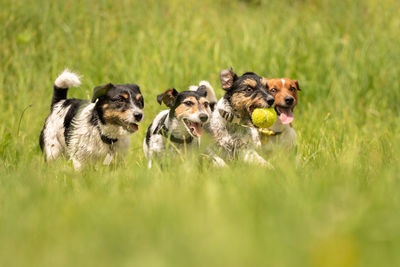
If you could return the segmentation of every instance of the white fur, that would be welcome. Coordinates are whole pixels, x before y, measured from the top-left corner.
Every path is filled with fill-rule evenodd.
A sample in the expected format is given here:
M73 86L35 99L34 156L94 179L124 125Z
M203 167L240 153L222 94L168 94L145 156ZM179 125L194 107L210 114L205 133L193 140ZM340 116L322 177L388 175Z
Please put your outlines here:
M203 80L202 82L201 80L198 86L193 85L189 87L189 90L194 91L195 91L199 88L197 87L204 85L206 87L207 93L207 97L206 95L207 100L211 103L217 103L217 98L216 98L214 90L210 83L207 81Z
M269 136L266 145L264 142L263 147L268 151L272 151L276 148L282 148L290 150L291 149L295 146L296 140L296 134L294 129L288 124L282 124L279 118L278 117L274 125L269 129L275 132L281 132L281 134L274 136Z
M153 121L152 126L147 130L153 133L159 124L162 118L167 114L168 114L164 122L169 130L169 134L177 138L182 139L182 137L190 139L191 135L187 130L182 120L176 118L174 117L171 121L169 118L169 110L162 110L156 117ZM143 149L145 156L148 161L148 168L152 168L152 160L155 155L159 157L165 152L166 142L167 144L167 138L160 134L151 134L150 137L149 144L147 144L145 139L143 143ZM189 148L194 145L198 146L200 141L199 138L193 138L193 142L186 144L178 144L172 143L173 145L169 147L170 151L168 152L173 152L174 148L181 148L185 146ZM199 116L199 112L188 117L190 120L200 122Z
M61 155L65 153L65 149L66 145L64 135L64 119L70 107L64 108L61 107L64 100L63 100L55 104L53 108L56 112L52 112L50 116L46 120L45 127L43 131L44 141L45 145L44 150L46 161L54 160Z
M210 123L208 124L207 129L217 142L219 146L223 148L230 158L234 157L235 151L240 151L239 155L242 160L246 162L258 164L264 166L271 167L271 165L254 150L254 146L260 144L259 136L255 128L227 122L219 113L219 108L228 112L232 112L232 108L226 99L222 98L218 102L214 111L211 117ZM214 159L214 163L216 161L220 162L220 159Z
M285 84L285 80L283 79L281 79L282 85L283 87Z
M84 163L100 160L104 160L104 163L108 164L111 162L110 157L114 158L117 153L124 155L128 152L130 141L129 134L126 130L119 126L106 124L106 125L99 124L103 134L110 138L119 139L116 143L110 145L103 142L96 126L92 125L89 121L93 111L95 104L91 103L80 112L76 116L73 120L72 123L75 128L71 135L67 149L67 153L72 160L75 169L79 170Z
M71 72L67 69L65 69L57 78L55 81L55 85L60 88L78 87L81 83L80 81L80 77L76 74L72 72Z
M65 128L63 124L65 115L71 107L63 108L62 103L66 100L62 100L53 106L53 111L49 116L46 121L44 132L44 150L47 161L53 160L63 154L69 157L72 161L75 169L78 170L85 164L92 161L103 160L106 165L110 164L112 159L118 154L125 155L129 148L130 141L128 132L120 126L99 124L102 131L107 137L118 139L117 142L111 145L104 143L101 139L97 126L92 125L89 121L92 115L95 104L91 103L86 106L74 117L72 122L74 129L71 133L68 147L65 142L64 133Z
M69 134L69 141L67 146L64 134L65 130L64 123L67 114L72 105L63 106L66 100L59 100L59 101L52 106L51 113L47 118L43 130L42 135L43 139L41 144L47 161L55 160L59 156L64 155L68 157L72 160L74 168L79 171L85 163L95 161L102 160L104 164L109 165L114 158L119 155L125 155L129 148L130 139L129 137L130 133L121 126L110 124L103 124L99 121L93 123L92 116L96 113L94 109L97 103L83 102L79 108L76 114L72 119ZM80 83L79 76L67 70L66 70L54 81L57 87L67 89L72 86L79 86ZM131 101L131 108L127 109L128 115L126 120L130 123L138 123L134 117L134 112L142 110ZM101 134L110 139L118 139L115 143L107 144L101 138Z
M152 168L152 161L153 155L160 156L165 150L165 145L167 141L167 138L160 134L153 134L155 130L160 123L161 119L165 116L167 116L164 122L171 135L177 138L182 139L182 137L186 138L190 138L191 136L181 118L177 118L175 117L170 120L169 115L170 110L163 110L156 116L152 123L152 126L147 130L151 132L149 141L148 145L145 138L143 145L143 149L145 156L148 161L148 168ZM189 91L197 91L198 87L202 85L206 86L207 94L207 99L211 104L216 102L215 94L213 89L211 85L206 81L201 81L198 86L193 85L189 87ZM202 123L199 116L202 114L206 114L210 117L212 116L210 107L204 109L200 107L199 111L184 118L194 122ZM192 142L188 144L184 144L188 147L200 144L200 138L193 138ZM184 147L183 144L174 144L170 148L171 152L173 147L178 148ZM204 125L207 123L205 121Z

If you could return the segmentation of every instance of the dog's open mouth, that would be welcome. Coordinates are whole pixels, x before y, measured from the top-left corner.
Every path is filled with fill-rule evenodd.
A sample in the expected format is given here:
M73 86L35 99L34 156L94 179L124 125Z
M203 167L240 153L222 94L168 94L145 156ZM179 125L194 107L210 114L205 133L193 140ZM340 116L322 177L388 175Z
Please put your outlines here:
M134 123L130 123L128 124L124 126L126 127L124 127L128 132L132 133L136 132L139 128L138 124Z
M183 121L187 129L192 136L196 137L200 137L203 133L203 124L198 122L194 122L187 119L183 119Z
M294 116L292 108L288 108L280 106L275 106L275 109L279 118L282 123L283 124L287 124L291 123L294 119Z

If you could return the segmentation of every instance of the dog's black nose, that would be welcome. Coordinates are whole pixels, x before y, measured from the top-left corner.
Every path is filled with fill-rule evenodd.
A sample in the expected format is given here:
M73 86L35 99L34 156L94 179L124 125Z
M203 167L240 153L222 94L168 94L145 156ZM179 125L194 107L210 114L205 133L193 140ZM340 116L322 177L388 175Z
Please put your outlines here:
M286 104L288 105L292 105L294 101L294 98L290 96L286 96L284 99Z
M136 112L135 114L134 112L134 117L136 121L141 121L142 117L143 119L143 114L138 112Z
M270 107L271 106L274 104L274 97L270 95L268 95L267 98L267 103Z
M208 119L208 115L204 114L200 114L199 117L202 122L206 122Z

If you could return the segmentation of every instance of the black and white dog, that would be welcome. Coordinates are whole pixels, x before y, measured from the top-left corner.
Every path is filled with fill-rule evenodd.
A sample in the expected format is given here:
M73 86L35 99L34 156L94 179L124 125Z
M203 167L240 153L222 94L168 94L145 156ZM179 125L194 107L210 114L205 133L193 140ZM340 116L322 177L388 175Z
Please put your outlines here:
M208 82L203 81L197 86L191 86L190 90L179 92L173 88L167 90L163 93L157 96L157 102L160 104L164 103L169 109L161 111L155 118L149 127L143 145L144 153L148 161L148 168L151 168L153 155L155 154L159 156L165 149L166 142L169 140L174 146L178 148L195 144L199 144L199 139L203 133L203 125L208 122L211 114L211 110L214 106L216 102L214 91Z
M209 123L207 129L218 143L227 158L240 158L246 162L260 164L269 167L273 167L253 149L262 145L261 144L257 128L253 124L251 118L252 111L257 108L270 108L274 103L274 99L273 95L269 93L265 79L252 72L245 73L241 76L237 76L235 72L231 69L221 71L220 76L222 87L226 92L224 96L219 100L213 112ZM226 165L218 156L214 156L214 160L217 165Z
M47 161L51 161L62 155L66 155L71 159L76 170L80 170L85 162L102 160L107 166L117 154L124 154L128 151L130 142L129 135L138 130L138 123L143 120L143 113L144 101L139 87L135 84L127 84L115 85L111 83L94 88L93 96L91 101L72 98L67 99L68 87L76 87L80 85L80 80L77 74L65 70L55 81L51 106L51 111L40 134L40 145Z

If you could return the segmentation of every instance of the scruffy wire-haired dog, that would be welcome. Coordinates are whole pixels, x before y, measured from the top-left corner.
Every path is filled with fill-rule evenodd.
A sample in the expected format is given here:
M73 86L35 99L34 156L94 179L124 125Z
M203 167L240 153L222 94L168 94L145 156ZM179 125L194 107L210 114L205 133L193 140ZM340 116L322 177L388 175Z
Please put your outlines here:
M263 78L252 72L245 73L241 76L237 76L235 72L231 69L221 71L220 76L222 87L226 92L224 96L219 100L212 115L210 122L207 128L229 159L230 158L240 158L246 162L258 164L269 167L273 167L253 149L261 145L257 130L253 124L251 118L252 111L257 108L266 108L271 107L274 103L274 97L268 92L266 83ZM217 157L215 161L219 163L221 159Z
M144 104L142 95L139 88L136 84L108 84L94 88L93 96L91 101L72 98L67 99L68 87L76 87L80 85L80 80L77 74L65 70L55 81L51 106L51 111L40 134L40 145L47 161L51 161L62 155L66 155L71 159L76 170L81 169L84 163L102 160L105 165L109 165L112 160L116 155L125 154L129 148L129 134L136 132L138 128L138 123L143 120L143 110Z
M169 140L173 146L178 148L195 144L199 144L199 140L203 132L203 125L208 122L211 114L211 109L215 104L215 95L212 88L208 82L202 81L198 87L191 85L190 90L179 92L173 88L167 90L163 93L157 96L157 102L160 104L164 103L169 109L161 111L155 118L149 127L143 145L144 153L148 161L148 168L152 168L152 159L154 154L159 156L164 152L166 143Z

